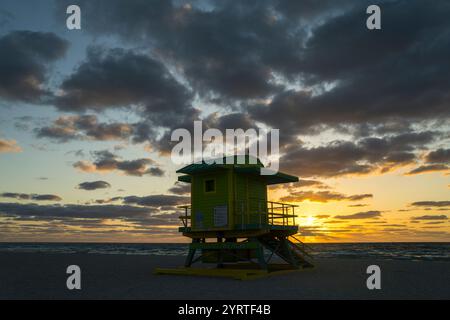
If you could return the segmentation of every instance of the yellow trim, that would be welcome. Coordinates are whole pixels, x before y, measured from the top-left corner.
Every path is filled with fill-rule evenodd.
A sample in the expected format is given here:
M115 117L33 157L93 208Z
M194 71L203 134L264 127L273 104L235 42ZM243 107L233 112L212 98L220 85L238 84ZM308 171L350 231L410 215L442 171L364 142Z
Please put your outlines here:
M281 270L269 272L265 270L255 269L226 269L204 268L186 268L182 267L180 268L157 268L154 270L154 274L159 275L171 275L194 276L221 277L226 277L238 280L250 280L278 275L283 274L302 271L304 269L293 269Z

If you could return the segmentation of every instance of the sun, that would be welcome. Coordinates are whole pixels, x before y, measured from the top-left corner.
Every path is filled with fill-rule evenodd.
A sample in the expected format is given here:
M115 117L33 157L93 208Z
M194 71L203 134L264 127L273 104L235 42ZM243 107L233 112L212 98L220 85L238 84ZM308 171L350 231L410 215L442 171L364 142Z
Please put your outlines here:
M314 224L316 219L315 218L314 216L309 216L306 218L305 225L309 226Z

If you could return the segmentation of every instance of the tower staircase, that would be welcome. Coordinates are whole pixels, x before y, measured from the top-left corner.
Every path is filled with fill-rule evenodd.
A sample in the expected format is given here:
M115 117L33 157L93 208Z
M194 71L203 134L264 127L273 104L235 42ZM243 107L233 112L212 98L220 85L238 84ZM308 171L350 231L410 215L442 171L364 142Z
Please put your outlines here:
M293 266L297 268L305 268L314 267L311 261L313 258L311 255L312 248L311 248L302 242L294 236L274 236L269 234L259 237L258 236L258 241L262 244L264 248L268 249L271 253L269 257L267 262L269 262L274 254L278 256L286 262Z

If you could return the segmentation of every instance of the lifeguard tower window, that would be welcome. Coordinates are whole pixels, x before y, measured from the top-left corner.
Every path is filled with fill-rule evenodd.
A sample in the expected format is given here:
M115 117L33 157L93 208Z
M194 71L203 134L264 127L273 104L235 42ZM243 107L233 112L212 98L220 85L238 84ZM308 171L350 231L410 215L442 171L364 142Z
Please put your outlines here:
M213 179L209 179L204 181L205 185L205 189L204 187L205 193L207 193L215 192L215 180Z

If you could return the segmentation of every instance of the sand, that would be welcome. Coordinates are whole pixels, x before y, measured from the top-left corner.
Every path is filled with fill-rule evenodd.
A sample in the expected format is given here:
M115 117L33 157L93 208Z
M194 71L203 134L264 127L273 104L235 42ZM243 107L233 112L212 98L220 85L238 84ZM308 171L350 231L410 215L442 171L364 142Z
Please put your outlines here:
M183 264L183 257L85 254L4 253L0 253L0 299L259 299L450 299L450 262L381 260L345 259L316 260L316 268L267 278L248 281L242 281L225 278L218 278L154 275L152 271L157 267L175 267ZM82 289L70 291L66 287L66 267L72 264L80 265L82 272ZM366 267L372 264L380 265L382 271L381 290L367 290L366 285Z

